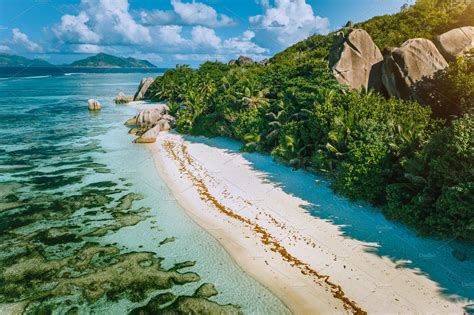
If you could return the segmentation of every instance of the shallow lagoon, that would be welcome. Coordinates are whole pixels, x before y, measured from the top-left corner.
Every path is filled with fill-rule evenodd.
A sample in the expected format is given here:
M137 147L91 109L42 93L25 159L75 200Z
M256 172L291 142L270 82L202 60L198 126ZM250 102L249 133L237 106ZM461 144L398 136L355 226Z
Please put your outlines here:
M26 313L35 313L41 310L60 314L69 312L113 314L126 313L137 307L146 305L152 297L168 292L174 295L161 295L154 300L162 307L179 307L179 299L192 299L196 306L216 307L227 312L262 313L287 313L288 311L276 297L241 271L214 239L202 231L184 212L156 173L151 156L145 147L130 144L132 140L122 122L134 114L135 109L113 105L113 98L119 90L132 95L141 78L151 74L85 74L73 76L1 80L0 85L0 139L1 143L0 200L0 278L4 284L0 290L0 304L16 304L26 308ZM212 283L220 294L196 297L191 295L204 283ZM103 107L101 113L88 113L86 100L91 97L99 99ZM225 304L234 304L224 307L210 301Z

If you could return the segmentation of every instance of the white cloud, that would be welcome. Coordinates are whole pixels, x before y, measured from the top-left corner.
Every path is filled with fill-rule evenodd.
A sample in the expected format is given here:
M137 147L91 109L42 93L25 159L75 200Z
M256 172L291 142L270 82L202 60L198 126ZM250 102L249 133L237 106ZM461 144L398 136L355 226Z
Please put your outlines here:
M90 20L89 16L84 12L80 12L78 16L70 15L66 14L61 17L61 23L53 26L52 30L55 35L61 40L65 42L72 43L76 42L79 43L98 43L102 37L100 35L91 30L87 24Z
M129 5L128 0L81 0L80 11L79 15L64 15L61 19L61 23L53 27L53 31L57 38L66 43L99 44L97 43L106 44L142 44L151 42L151 37L148 28L136 22L129 12Z
M1 44L0 45L0 51L1 53L10 52L11 50L8 46Z
M163 26L158 26L153 29L154 42L159 43L163 47L170 46L175 47L182 48L189 44L187 40L183 38L181 34L182 30L182 26L172 25L167 25Z
M257 33L256 42L264 42L273 47L286 47L304 39L315 33L320 33L324 34L328 32L329 28L329 19L314 15L311 5L307 4L305 0L275 0L274 6L271 6L268 0L262 0L259 2L264 10L264 14L249 17L250 24L254 24Z
M43 50L41 46L34 42L30 40L26 34L21 32L18 28L14 28L13 30L12 28L12 37L13 43L17 45L20 49L23 49L29 52L42 52Z
M241 54L258 57L268 54L269 50L254 42L256 35L253 31L248 30L235 37L220 37L217 28L236 25L235 21L229 17L216 11L213 7L195 0L169 0L173 10L162 10L140 11L130 14L129 0L81 0L76 14L66 14L62 16L60 21L49 29L57 40L48 50L57 49L58 51L90 54L103 52L125 56L141 57L155 63L168 64L177 60L186 60L192 62L203 61L207 59L227 61ZM262 5L266 5L263 0Z
M220 61L225 60L225 56L217 54L213 55L214 54L174 54L173 57L175 60L182 61L210 61L216 61L216 60Z
M149 11L141 10L140 15L141 23L146 26L176 24L178 17L174 11L156 10Z
M130 56L137 59L147 60L155 64L156 65L164 60L162 56L160 54L154 53L135 53Z
M228 53L243 54L259 54L266 53L270 50L260 47L255 43L251 41L255 37L255 33L251 31L245 31L241 37L235 37L224 40L223 46L224 50Z
M216 35L214 30L206 27L200 26L196 26L192 28L191 33L193 43L199 47L208 47L212 48L219 49L219 48L221 44L221 39Z
M91 53L97 54L95 53L103 52L103 50L100 46L91 44L80 44L76 45L73 45L72 47L72 51L76 53L82 53L93 54Z
M170 0L175 12L180 16L181 20L187 24L193 25L197 25L197 24L211 27L215 27L230 26L235 25L235 22L229 17L223 14L218 14L216 10L210 6L199 2L194 1L190 3L185 3L180 0Z
M170 25L168 24L189 25L193 26L196 25L215 28L220 27L227 27L236 25L235 21L227 15L219 13L212 7L206 4L194 0L191 2L183 2L180 0L171 0L171 5L173 6L173 10L160 10L144 11L146 10L140 11L141 23L148 26L153 25Z

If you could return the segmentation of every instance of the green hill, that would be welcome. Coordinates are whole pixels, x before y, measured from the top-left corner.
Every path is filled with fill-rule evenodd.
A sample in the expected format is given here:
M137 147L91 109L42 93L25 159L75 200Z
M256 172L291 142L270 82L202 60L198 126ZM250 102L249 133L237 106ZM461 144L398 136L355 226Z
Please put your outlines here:
M25 66L32 67L49 67L53 65L44 60L40 59L29 59L21 56L6 54L1 53L3 54L0 54L0 67L21 67Z
M89 67L112 68L156 68L156 66L149 62L145 60L140 60L129 57L125 58L115 56L102 53L84 59L78 60L67 66L76 67Z

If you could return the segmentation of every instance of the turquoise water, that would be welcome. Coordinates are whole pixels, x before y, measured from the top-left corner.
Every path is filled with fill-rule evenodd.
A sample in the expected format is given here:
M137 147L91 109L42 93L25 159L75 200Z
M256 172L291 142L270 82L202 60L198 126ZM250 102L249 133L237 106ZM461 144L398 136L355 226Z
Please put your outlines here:
M146 305L155 296L160 308L174 309L179 297L190 303L191 307L201 307L228 312L240 311L253 314L289 313L284 305L268 291L240 270L217 242L188 218L157 174L150 154L145 147L131 144L133 137L129 136L123 122L135 114L135 110L125 106L114 106L113 98L119 90L133 95L141 78L150 74L88 74L58 77L5 79L0 81L0 264L0 314L6 304L21 304L27 314L42 312L57 314L75 313L126 314L136 308ZM204 283L212 283L220 294L210 297L192 297L194 291ZM102 112L88 113L87 98L97 98L102 104Z

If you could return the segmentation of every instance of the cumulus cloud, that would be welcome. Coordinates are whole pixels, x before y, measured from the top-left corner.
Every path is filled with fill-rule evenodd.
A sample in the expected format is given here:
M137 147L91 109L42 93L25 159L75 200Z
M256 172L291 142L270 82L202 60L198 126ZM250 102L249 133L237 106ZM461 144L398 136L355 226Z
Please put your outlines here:
M193 1L192 3L184 3L179 0L172 0L171 3L175 11L180 17L182 21L188 24L197 24L212 27L231 26L236 23L229 17L223 14L218 14L216 10L210 6L205 4Z
M26 34L21 32L18 28L14 28L13 30L12 28L12 39L14 44L17 45L20 50L25 50L29 52L41 52L44 50L41 46L34 42L30 40Z
M221 39L216 35L214 30L206 27L200 26L196 26L192 28L191 33L193 43L199 47L208 47L217 49L220 47L221 43Z
M71 47L73 52L78 53L87 53L89 54L103 52L103 50L100 46L91 44L79 44L77 45L72 45Z
M87 24L90 20L89 16L84 12L80 12L78 16L70 15L66 14L61 17L61 23L60 23L52 28L53 33L61 40L65 42L72 43L98 43L102 37L100 35L91 30Z
M261 47L256 44L251 40L255 37L255 33L251 31L246 31L239 37L235 37L224 40L223 47L228 53L243 54L260 54L269 52L269 50Z
M12 50L6 45L0 44L0 52L3 53L9 52Z
M143 10L140 13L140 19L142 24L146 26L163 25L176 24L178 19L178 15L174 11L170 10L166 11L167 10L153 10L149 11Z
M273 7L268 0L261 0L256 2L261 5L264 10L264 14L249 17L250 23L254 25L257 34L256 38L257 42L265 42L268 46L279 47L286 47L304 39L309 36L315 33L320 33L324 34L328 32L329 28L329 20L324 17L316 16L313 11L311 5L307 4L305 0L276 0Z
M216 28L217 27L227 27L236 25L236 23L233 19L226 15L218 12L212 7L203 3L194 1L190 2L183 2L180 0L171 0L171 5L173 6L173 10L163 10L141 11L140 14L142 24L150 26L151 25L165 25L169 24L190 25L197 25Z
M178 60L201 61L208 59L225 61L241 54L258 57L270 51L255 42L256 36L255 32L249 30L236 37L221 37L218 28L237 25L233 19L217 11L211 6L195 0L168 0L172 6L172 10L144 10L131 13L128 0L81 0L76 14L64 14L58 22L49 29L56 40L48 50L57 49L58 51L91 54L103 52L125 56L141 56L156 63L167 62ZM260 3L271 9L265 1Z
M61 22L53 27L53 32L60 41L67 43L96 44L100 42L102 44L142 44L151 42L151 37L148 28L136 22L129 12L129 5L128 0L81 0L79 15L65 15L61 18Z
M154 41L160 44L161 47L165 47L169 46L179 48L185 47L189 45L189 41L182 37L181 33L182 33L183 26L173 25L166 25L164 26L158 26L153 28Z

